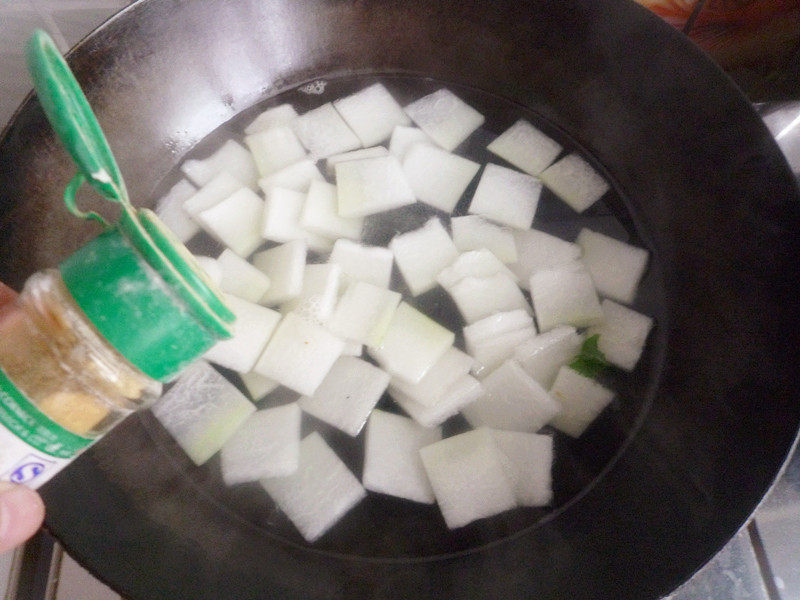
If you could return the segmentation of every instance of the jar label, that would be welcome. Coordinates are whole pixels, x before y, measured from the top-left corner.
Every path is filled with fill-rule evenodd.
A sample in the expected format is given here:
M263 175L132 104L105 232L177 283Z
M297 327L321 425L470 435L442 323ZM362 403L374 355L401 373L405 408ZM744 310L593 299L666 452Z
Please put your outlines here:
M82 450L95 440L77 435L65 429L44 414L18 390L4 372L0 368L0 480L8 480L18 483L24 483L30 487L38 487L67 464Z

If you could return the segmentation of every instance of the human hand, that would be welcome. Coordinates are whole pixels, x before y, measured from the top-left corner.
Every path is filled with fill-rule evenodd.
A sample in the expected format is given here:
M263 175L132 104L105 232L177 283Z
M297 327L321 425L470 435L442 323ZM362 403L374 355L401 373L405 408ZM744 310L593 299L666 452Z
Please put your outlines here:
M9 482L0 481L0 553L10 550L23 543L35 533L40 527L44 517L44 505L39 495L25 486L13 484ZM10 302L16 297L16 293L0 282L0 307Z

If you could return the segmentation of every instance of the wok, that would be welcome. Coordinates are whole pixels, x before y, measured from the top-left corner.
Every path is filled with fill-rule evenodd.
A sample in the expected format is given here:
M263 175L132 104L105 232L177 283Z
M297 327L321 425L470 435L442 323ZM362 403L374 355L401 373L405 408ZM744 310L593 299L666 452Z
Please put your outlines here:
M652 599L669 592L715 554L747 519L778 474L794 442L800 418L796 354L800 315L796 281L800 281L800 214L796 184L770 135L732 83L704 56L668 26L628 1L312 0L140 0L96 31L68 57L110 140L134 197L146 204L184 154L218 126L268 98L323 77L332 95L380 73L390 82L412 81L431 88L446 84L489 112L488 124L501 122L490 106L514 106L572 147L583 149L614 184L605 208L620 215L630 234L653 253L642 300L658 322L642 367L622 383L619 402L587 436L563 449L554 510L521 513L447 534L435 514L397 501L371 499L342 522L318 548L305 545L251 487L231 494L214 486L214 468L192 469L147 413L131 418L42 490L48 507L47 525L78 560L129 599L503 598ZM60 196L73 170L33 98L16 113L0 142L0 278L18 287L32 271L54 265L97 232L67 217ZM602 207L586 217L603 220Z

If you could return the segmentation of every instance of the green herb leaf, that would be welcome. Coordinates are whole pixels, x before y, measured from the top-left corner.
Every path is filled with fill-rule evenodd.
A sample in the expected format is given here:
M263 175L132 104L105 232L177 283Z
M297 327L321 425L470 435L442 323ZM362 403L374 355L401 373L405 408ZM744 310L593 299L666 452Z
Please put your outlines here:
M582 345L580 353L569 365L572 369L587 377L593 378L604 372L610 365L602 352L598 347L599 333L587 338Z

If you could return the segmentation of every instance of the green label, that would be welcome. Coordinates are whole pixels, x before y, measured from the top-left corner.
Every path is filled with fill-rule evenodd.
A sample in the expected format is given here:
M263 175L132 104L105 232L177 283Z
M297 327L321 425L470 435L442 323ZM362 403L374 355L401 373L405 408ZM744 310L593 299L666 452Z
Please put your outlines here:
M95 440L77 435L65 429L44 414L25 397L14 385L0 368L0 424L32 447L46 454L60 458L71 458Z

